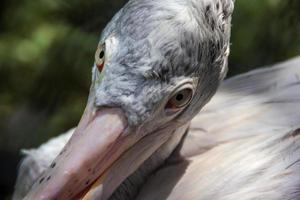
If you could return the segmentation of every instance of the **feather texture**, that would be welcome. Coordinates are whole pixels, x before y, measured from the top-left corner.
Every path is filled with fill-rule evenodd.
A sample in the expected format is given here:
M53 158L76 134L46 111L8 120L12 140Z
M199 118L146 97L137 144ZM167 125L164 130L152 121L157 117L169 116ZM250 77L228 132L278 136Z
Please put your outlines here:
M212 200L234 200L238 199L249 200L295 200L300 199L300 86L300 57L275 66L257 70L232 78L224 82L216 95L208 105L193 120L188 134L163 167L154 173L144 185L137 199L150 200L168 199L173 200ZM65 144L72 133L72 130L67 133L46 143L36 150L25 151L27 155L21 166L14 196L14 200L22 199L33 183L51 162Z
M13 200L23 199L28 192L31 188L34 183L40 176L50 165L51 163L60 152L63 148L73 133L75 129L72 129L66 133L47 142L36 149L26 150L21 151L25 156L21 163L19 170L17 179L15 187L15 191L13 196Z
M196 116L192 122L190 130L181 148L176 153L177 159L172 158L171 162L153 175L144 188L138 199L168 199L175 200L179 199L192 200L234 200L238 199L249 200L293 200L300 199L300 85L300 57L271 68L260 69L230 79L224 82L216 95L200 114Z

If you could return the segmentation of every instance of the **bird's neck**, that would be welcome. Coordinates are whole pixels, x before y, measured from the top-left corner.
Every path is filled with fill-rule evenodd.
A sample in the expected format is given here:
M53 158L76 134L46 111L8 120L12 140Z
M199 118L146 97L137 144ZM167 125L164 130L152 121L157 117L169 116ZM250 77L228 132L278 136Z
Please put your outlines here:
M183 139L188 129L188 125L187 125L175 131L171 138L158 149L131 175L120 185L110 198L110 200L130 200L135 199L141 189L148 179L160 166L164 165L167 159L171 157L171 156L174 151L179 145Z

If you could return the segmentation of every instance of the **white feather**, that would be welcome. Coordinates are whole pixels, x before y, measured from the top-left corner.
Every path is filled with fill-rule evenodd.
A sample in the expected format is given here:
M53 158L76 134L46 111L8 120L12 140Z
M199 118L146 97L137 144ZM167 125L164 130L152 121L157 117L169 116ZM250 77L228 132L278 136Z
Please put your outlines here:
M73 133L75 129L71 129L71 130L64 134L60 136L50 140L46 143L42 145L37 149L25 150L21 151L27 156L23 160L20 166L18 176L16 183L15 190L13 197L13 200L18 200L23 198L31 188L33 184L39 177L43 172L43 171L49 167L51 163L59 153L67 142Z
M179 158L174 164L174 157L169 165L158 171L148 182L141 193L138 199L148 200L152 199L189 200L235 200L239 199L248 200L289 200L300 199L300 92L300 57L271 68L260 69L225 81L216 96L192 122L189 133L178 153Z
M158 200L162 199L179 200L235 200L239 199L248 200L290 200L299 199L300 193L300 86L300 57L270 68L260 69L226 80L214 98L192 122L190 130L182 145L169 161L146 182L138 198L144 200ZM71 130L66 134L50 141L36 150L26 151L27 156L21 165L15 193L14 200L21 199L30 188L33 183L57 155L69 138L73 131Z

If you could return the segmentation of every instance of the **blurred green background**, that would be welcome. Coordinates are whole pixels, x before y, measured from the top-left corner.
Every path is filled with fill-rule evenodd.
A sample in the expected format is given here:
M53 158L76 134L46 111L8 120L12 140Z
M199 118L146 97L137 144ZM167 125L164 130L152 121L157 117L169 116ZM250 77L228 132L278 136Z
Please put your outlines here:
M89 88L91 67L100 32L114 14L127 1L123 0L31 0L2 0L0 10L0 164L0 199L8 198L12 190L16 174L16 169L21 156L19 152L20 148L32 148L63 132L76 125L83 111ZM300 55L300 0L236 0L236 7L233 22L233 26L229 76Z

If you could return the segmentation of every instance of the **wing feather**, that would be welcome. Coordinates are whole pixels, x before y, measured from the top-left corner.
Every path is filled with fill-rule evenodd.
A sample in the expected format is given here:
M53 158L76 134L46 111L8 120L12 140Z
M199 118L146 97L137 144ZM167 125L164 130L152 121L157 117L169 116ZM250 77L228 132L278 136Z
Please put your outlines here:
M234 200L238 199L249 200L265 199L270 200L284 200L297 199L300 194L300 80L300 57L278 65L257 70L237 76L225 81L214 98L192 122L189 133L183 142L182 148L176 154L180 154L181 160L174 163L174 159L154 174L145 185L137 199L150 200L159 199L184 200ZM73 132L73 129L64 135L50 141L36 150L26 151L27 156L21 165L13 200L22 199L23 195L27 193L33 183L58 154Z
M19 200L23 199L30 189L34 183L40 176L50 165L53 160L57 156L69 139L75 130L73 129L60 136L55 138L40 146L39 148L30 150L23 150L25 157L20 165L14 193L13 200Z
M238 199L249 200L295 200L300 198L300 84L300 57L275 66L250 72L225 81L214 98L192 122L190 130L179 152L181 160L176 163L170 163L155 173L142 190L138 199L149 200L158 199L183 200L234 200Z

